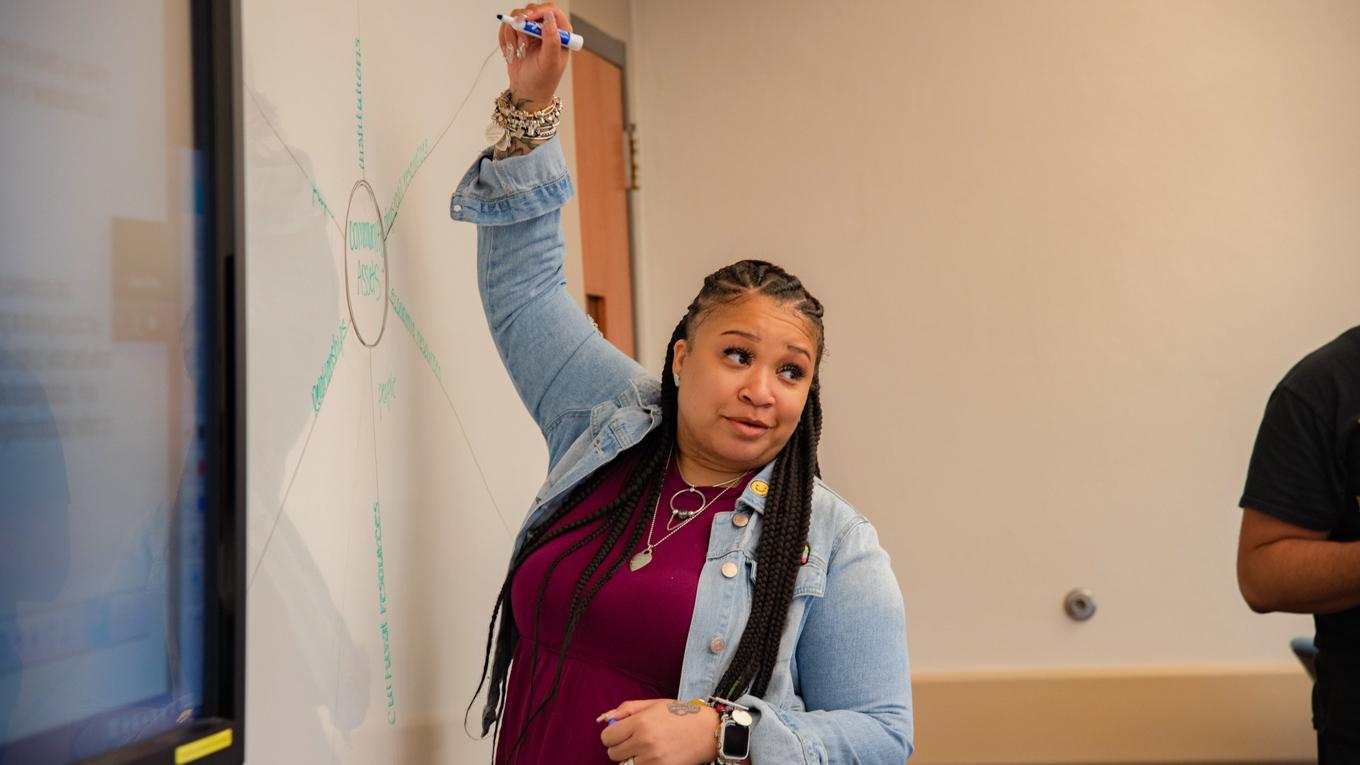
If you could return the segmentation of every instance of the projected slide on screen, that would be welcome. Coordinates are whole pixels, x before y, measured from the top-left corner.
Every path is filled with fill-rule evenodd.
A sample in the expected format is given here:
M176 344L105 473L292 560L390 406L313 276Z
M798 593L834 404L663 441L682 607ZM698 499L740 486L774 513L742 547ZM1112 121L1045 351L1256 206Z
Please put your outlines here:
M0 166L4 171L0 224L5 252L0 264L0 643L0 762L64 763L98 754L189 720L202 705L203 513L200 317L202 274L197 201L200 158L194 148L188 6L159 3L16 2L0 8Z

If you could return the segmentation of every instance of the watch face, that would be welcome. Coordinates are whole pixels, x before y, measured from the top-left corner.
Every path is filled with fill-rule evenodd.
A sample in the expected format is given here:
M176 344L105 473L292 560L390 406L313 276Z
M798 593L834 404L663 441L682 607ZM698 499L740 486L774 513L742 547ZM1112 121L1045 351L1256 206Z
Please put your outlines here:
M740 760L746 758L749 754L750 728L733 722L723 724L720 745L720 751L723 757L734 760Z

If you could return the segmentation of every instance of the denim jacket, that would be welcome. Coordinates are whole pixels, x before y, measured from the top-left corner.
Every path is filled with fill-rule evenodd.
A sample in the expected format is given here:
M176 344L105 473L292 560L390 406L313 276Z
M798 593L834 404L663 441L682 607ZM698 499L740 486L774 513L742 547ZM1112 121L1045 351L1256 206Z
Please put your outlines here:
M553 511L581 481L635 444L661 422L660 382L605 340L565 290L560 209L574 190L556 137L528 155L492 161L488 149L469 170L451 198L451 217L478 224L478 282L486 317L497 348L519 394L547 440L550 470L513 545L518 552L530 527ZM820 480L815 483L809 536L810 558L797 575L793 600L773 674L763 698L746 695L737 702L752 708L751 759L755 765L814 763L902 765L912 751L913 724L903 598L873 526ZM754 480L740 497L734 511L714 516L706 562L702 569L681 674L679 698L708 697L725 670L749 615L764 497L751 490ZM774 468L771 462L756 476L768 482Z

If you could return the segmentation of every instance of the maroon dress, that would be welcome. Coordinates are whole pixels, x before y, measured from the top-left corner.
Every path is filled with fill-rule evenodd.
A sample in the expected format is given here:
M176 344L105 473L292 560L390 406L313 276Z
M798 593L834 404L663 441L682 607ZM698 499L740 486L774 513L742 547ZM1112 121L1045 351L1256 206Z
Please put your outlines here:
M555 676L570 603L577 581L602 543L605 534L563 559L549 579L540 614L535 618L535 604L549 566L557 556L596 527L596 523L563 535L529 557L517 572L511 590L511 607L520 635L508 680L506 705L498 736L496 765L611 764L599 736L605 726L594 718L628 700L676 697L701 568L706 556L714 514L731 511L745 484L734 485L702 513L658 545L667 532L671 495L686 486L671 460L652 533L653 555L651 563L634 572L626 564L603 586L579 622L562 666L560 685L554 698L529 726L516 747L526 719L547 697ZM592 513L618 495L626 471L620 469L566 515L562 524ZM699 498L690 494L677 499L677 508L695 509ZM652 523L653 509L650 505L637 515L645 523ZM630 553L630 557L646 547L647 531ZM614 558L611 554L590 582L596 582ZM700 486L709 499L722 489Z

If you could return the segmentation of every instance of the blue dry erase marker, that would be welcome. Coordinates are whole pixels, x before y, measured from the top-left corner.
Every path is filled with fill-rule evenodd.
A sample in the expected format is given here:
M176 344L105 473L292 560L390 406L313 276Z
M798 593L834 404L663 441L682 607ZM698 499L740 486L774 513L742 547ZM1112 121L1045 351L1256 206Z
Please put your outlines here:
M497 19L519 31L541 39L543 38L542 28L540 23L515 17L508 17L498 13ZM561 45L577 52L583 48L584 41L583 36L558 29Z

